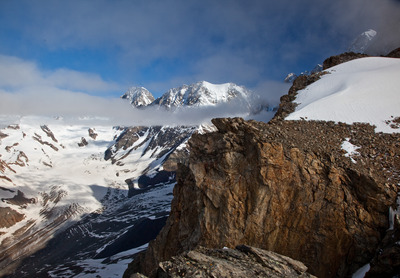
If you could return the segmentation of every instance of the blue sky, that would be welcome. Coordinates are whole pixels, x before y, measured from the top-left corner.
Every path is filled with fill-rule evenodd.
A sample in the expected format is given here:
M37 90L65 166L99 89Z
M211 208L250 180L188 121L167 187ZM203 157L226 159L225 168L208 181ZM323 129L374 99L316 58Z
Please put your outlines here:
M171 88L204 80L214 83L233 82L247 87L263 95L273 95L287 73L309 70L329 56L343 52L358 34L371 28L386 36L399 36L400 1L390 0L338 0L332 1L310 0L299 1L285 0L204 0L200 1L182 0L145 1L137 0L92 0L46 1L0 0L0 92L12 94L22 94L26 91L32 92L43 87L72 92L79 92L108 98L118 97L130 86L144 86L157 97Z

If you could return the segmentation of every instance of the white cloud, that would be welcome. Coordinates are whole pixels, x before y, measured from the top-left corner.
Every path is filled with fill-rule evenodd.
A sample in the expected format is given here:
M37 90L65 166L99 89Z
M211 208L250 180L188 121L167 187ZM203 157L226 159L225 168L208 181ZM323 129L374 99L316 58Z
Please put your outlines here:
M47 71L39 69L35 63L31 61L26 61L16 57L0 55L0 88L7 88L11 90L24 89L32 87L41 86L52 88L81 91L91 93L98 93L116 90L121 90L123 86L110 82L106 82L98 74L80 72L67 69L57 69L53 71Z
M244 116L248 113L248 108L240 103L234 102L213 107L197 108L181 108L173 112L155 107L150 107L146 109L135 109L125 100L118 98L106 98L92 95L82 92L86 89L88 91L110 89L117 85L102 80L99 76L89 73L83 73L66 69L57 69L53 71L42 71L35 63L16 58L2 55L0 59L0 115L39 116L55 117L60 116L65 117L70 120L86 118L91 121L95 120L105 124L120 125L191 125L211 122L211 118L217 117ZM71 89L84 89L80 91Z
M210 123L211 118L239 116L245 117L249 112L247 107L239 103L232 102L211 107L201 107L179 108L172 112L159 107L149 107L145 109L138 109L134 108L125 100L116 98L110 99L79 93L46 87L32 87L21 92L8 93L0 90L0 118L6 115L56 117L60 116L69 121L74 121L84 118L89 122L96 122L97 124L120 125L195 125L205 123Z
M0 87L4 87L13 88L22 87L39 84L44 82L36 65L32 62L25 61L16 57L0 55Z
M0 8L0 17L4 26L22 37L24 42L30 42L51 50L77 50L98 51L107 55L112 52L113 67L126 79L132 78L134 82L167 82L172 79L208 80L212 82L232 82L248 85L262 80L267 72L268 78L283 78L287 71L296 71L299 64L304 63L303 56L314 60L309 62L311 67L329 56L345 50L353 38L371 27L393 41L390 46L400 43L399 27L400 9L398 1L392 0L346 0L326 1L314 0L300 1L284 0L280 1L264 0L242 1L220 0L186 1L182 0L160 1L115 1L99 0L94 4L89 1L56 1L42 0L40 5L33 1L2 1ZM175 74L174 69L181 66L185 68ZM152 74L160 80L150 80Z
M111 90L118 90L122 88L117 84L106 82L99 76L95 74L81 72L65 69L57 69L53 71L49 71L41 70L33 61L27 61L14 57L0 55L0 114L29 115L40 115L55 116L62 115L69 116L92 115L107 115L108 110L115 114L119 111L129 110L128 106L118 99L110 99L92 96L87 93L97 93L97 94Z
M92 73L84 73L72 70L66 69L57 69L56 71L52 72L45 76L46 82L53 86L64 88L72 90L76 90L88 92L104 92L123 89L124 88L120 85L112 82L108 82L102 79L99 75Z

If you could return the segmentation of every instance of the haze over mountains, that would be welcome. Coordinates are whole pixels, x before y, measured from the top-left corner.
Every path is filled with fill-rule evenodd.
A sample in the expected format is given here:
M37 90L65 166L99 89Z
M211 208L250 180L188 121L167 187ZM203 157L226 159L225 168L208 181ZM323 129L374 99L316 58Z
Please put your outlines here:
M210 122L210 118L235 116L250 117L267 120L272 117L272 113L255 116L259 112L273 109L277 104L278 97L286 91L288 85L282 83L272 89L276 96L267 100L245 88L234 84L213 84L204 81L189 85L184 85L180 87L171 89L153 103L154 98L149 91L141 87L134 87L128 90L122 97L130 102L117 99L108 99L80 93L71 93L56 91L51 93L48 87L39 94L26 89L23 93L12 94L0 92L1 99L2 115L13 115L17 117L29 115L45 116L50 118L62 116L65 122L80 123L84 122L105 125L197 125ZM130 103L137 108L147 106L146 109L132 109ZM175 110L172 114L167 110ZM203 84L208 84L209 89ZM162 107L168 109L158 109ZM201 95L204 90L204 96Z

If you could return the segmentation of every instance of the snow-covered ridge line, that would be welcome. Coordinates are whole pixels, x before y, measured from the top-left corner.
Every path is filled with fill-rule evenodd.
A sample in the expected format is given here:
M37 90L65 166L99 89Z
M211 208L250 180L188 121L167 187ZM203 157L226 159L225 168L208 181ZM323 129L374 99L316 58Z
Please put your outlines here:
M299 91L294 102L298 104L294 112L287 116L285 120L300 120L300 119L342 122L350 124L357 122L362 122L371 124L376 126L376 132L383 132L387 133L400 132L397 122L400 115L400 59L376 57L367 57L350 61L333 67L327 70L328 74L321 76L321 79L313 83L303 90Z
M151 105L164 107L168 109L185 106L211 106L229 101L233 99L241 99L247 102L251 94L249 90L242 86L239 86L233 83L213 84L206 81L202 81L189 85L183 85L179 87L170 89L159 98L155 99L149 91L142 87L132 87L121 97L129 100L132 105L136 107L142 107Z

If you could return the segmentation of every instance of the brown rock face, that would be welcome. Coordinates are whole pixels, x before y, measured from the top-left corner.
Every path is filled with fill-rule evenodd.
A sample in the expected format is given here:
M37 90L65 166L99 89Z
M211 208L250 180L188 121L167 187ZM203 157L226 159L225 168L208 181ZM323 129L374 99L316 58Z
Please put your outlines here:
M92 139L96 140L96 139L98 135L95 131L94 129L90 128L88 130L88 134Z
M0 228L7 228L12 226L16 223L20 221L24 218L24 215L17 212L9 207L0 207Z
M131 265L133 270L148 274L155 270L158 263L182 252L201 246L212 248L233 247L244 244L276 252L303 262L309 269L310 273L320 277L346 277L371 260L388 227L388 206L394 206L400 175L400 135L376 134L370 125L356 125L336 124L329 122L287 121L267 124L239 119L215 119L213 122L219 131L203 135L193 135L189 143L191 149L189 164L179 166L169 220L155 241L151 242L146 253ZM344 138L349 138L350 142L359 147L359 155L353 156L354 164L341 148Z
M370 56L366 54L365 54L350 52L346 52L339 55L332 56L326 59L323 63L323 70L325 70L332 67L342 63L350 61L356 59Z
M79 147L83 147L87 145L88 145L88 144L87 140L83 137L81 137L81 142L77 143Z

